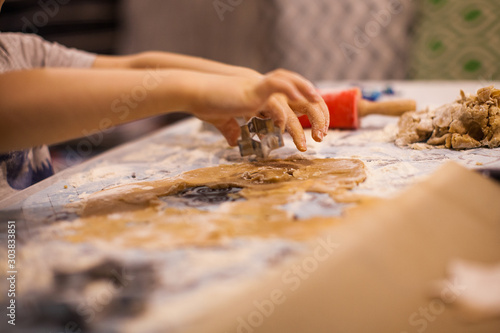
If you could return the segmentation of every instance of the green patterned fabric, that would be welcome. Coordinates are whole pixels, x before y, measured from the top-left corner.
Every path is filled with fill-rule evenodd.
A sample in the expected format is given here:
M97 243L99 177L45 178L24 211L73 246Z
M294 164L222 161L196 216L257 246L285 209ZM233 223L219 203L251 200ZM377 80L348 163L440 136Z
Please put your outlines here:
M418 19L416 23L413 49L411 55L409 77L415 79L459 79L489 81L500 79L500 0L421 0Z

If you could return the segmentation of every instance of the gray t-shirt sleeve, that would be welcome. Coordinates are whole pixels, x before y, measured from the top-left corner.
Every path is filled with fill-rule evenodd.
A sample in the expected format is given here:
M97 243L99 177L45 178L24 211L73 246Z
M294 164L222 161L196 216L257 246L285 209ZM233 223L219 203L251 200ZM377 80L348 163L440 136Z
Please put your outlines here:
M87 68L91 67L95 60L96 56L95 54L63 46L57 43L49 42L36 35L31 34L13 33L0 33L0 73L15 70L28 69L46 67L68 67Z

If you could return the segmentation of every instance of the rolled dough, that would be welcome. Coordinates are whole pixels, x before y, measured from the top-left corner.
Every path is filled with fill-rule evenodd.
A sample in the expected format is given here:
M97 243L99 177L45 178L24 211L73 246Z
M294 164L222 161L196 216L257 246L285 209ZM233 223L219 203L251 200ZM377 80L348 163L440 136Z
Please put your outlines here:
M291 159L289 160L268 160L259 162L222 165L189 171L172 178L117 186L97 192L81 203L81 218L66 226L65 239L74 242L102 241L113 242L119 246L139 246L145 248L167 248L185 245L212 245L225 239L244 236L275 237L301 240L310 238L325 228L336 222L338 218L316 217L299 221L280 206L291 202L306 192L327 193L337 201L347 201L352 199L347 191L366 179L363 161L352 159ZM214 211L205 211L189 207L185 208L169 207L159 198L177 194L186 189L198 186L206 186L212 188L238 187L243 189L238 193L244 200L227 202Z

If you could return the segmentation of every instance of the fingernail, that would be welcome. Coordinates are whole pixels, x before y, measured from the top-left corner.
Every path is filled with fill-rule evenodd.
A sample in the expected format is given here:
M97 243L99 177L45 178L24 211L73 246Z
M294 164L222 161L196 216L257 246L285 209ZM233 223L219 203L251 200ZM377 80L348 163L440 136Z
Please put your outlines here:
M306 152L307 148L305 141L304 141L299 145L300 147L300 151L304 152L305 150Z

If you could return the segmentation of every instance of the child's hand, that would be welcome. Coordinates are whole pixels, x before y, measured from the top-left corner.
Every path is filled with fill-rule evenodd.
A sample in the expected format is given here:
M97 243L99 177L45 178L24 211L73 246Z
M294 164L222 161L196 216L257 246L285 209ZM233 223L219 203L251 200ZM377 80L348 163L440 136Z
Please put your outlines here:
M218 128L225 137L230 145L236 145L240 134L240 128L234 117L250 117L258 115L270 118L282 129L287 128L299 150L306 151L304 132L296 116L307 113L313 126L313 136L316 141L321 141L326 132L329 119L329 113L321 97L311 83L296 73L284 70L277 70L262 76L247 77L199 74L190 83L194 86L192 102L189 111L199 118L211 123Z
M330 120L330 115L327 107L323 99L317 102L311 103L303 100L295 101L289 101L286 95L281 95L272 96L268 103L268 108L282 108L287 115L287 120L282 130L285 128L290 134L297 148L301 151L306 151L306 140L303 128L298 119L298 116L307 115L311 121L312 127L311 133L314 140L318 142L321 142L328 132L328 127Z

